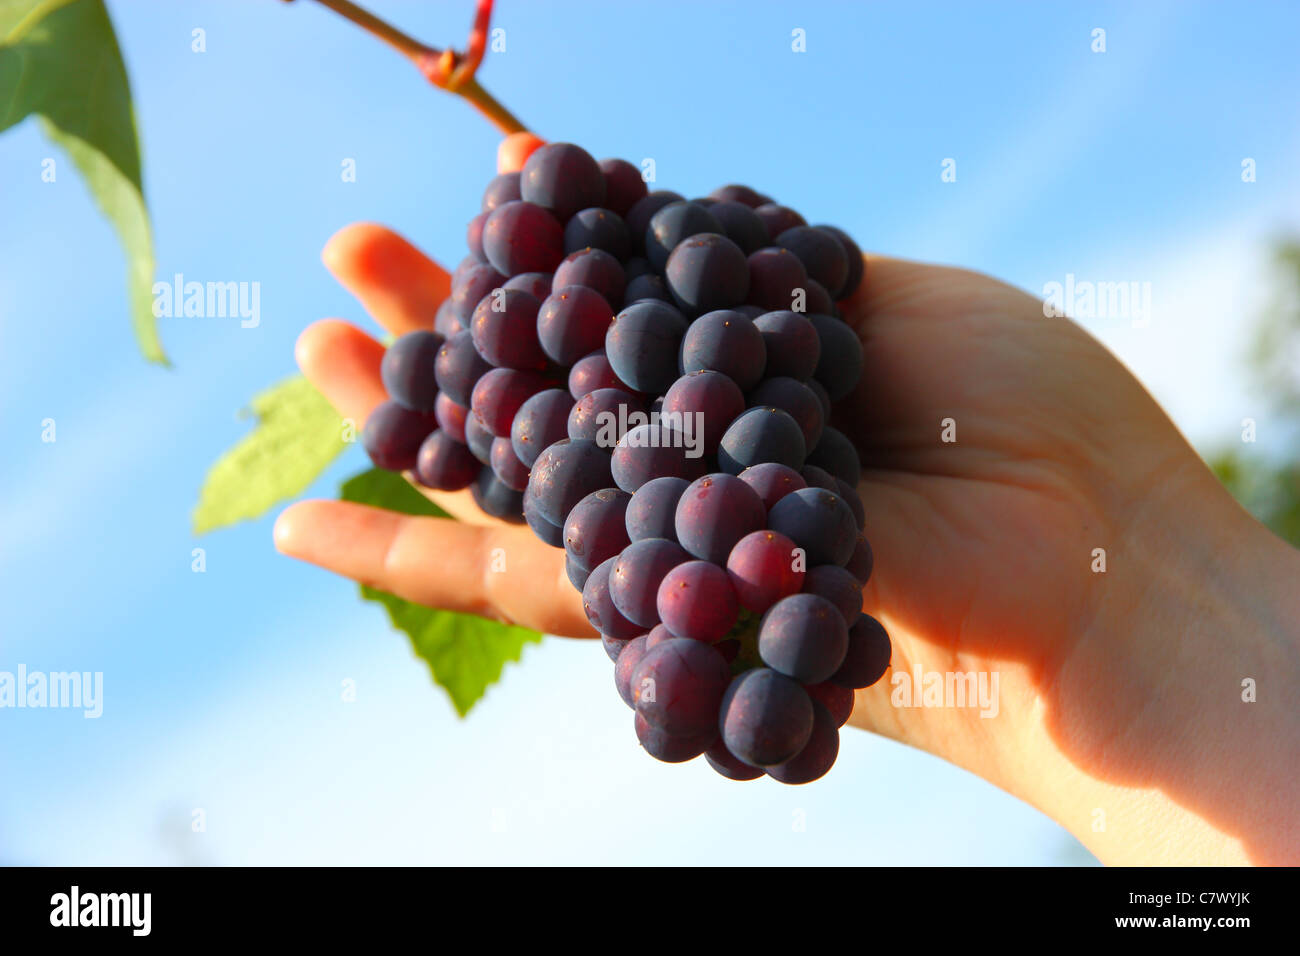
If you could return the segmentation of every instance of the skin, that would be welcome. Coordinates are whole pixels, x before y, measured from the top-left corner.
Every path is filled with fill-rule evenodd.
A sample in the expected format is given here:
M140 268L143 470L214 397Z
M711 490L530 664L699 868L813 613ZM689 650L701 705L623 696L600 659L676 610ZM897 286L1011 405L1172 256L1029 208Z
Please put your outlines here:
M1106 864L1300 864L1300 710L1295 703L1300 676L1300 555L1238 507L1138 381L1103 347L1068 319L1044 317L1041 302L996 280L966 271L869 256L863 287L842 311L865 345L862 384L840 405L836 423L863 452L862 496L877 567L864 592L864 610L884 622L894 646L890 673L858 694L851 724L929 751L977 774L1055 818ZM280 551L416 602L503 619L554 635L595 637L563 569L563 552L542 545L527 527L498 523L479 512L469 494L424 492L458 520L409 517L339 501L303 501L285 510L274 529ZM379 226L358 223L333 236L323 252L326 266L389 334L425 328L449 286L448 274L402 238ZM359 422L386 396L378 374L384 346L352 325L331 318L308 327L296 346L300 368L343 414ZM980 707L902 707L895 681L917 671L997 674L997 715L982 717ZM502 153L503 168L517 168L528 150ZM488 554L505 548L507 570L494 572ZM1254 681L1256 701L1243 701L1243 681Z

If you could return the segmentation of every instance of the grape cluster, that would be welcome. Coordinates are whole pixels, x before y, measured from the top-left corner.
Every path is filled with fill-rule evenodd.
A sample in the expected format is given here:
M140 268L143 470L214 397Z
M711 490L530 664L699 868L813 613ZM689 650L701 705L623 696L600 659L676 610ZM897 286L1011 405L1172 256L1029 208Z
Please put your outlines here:
M576 145L552 144L537 149L519 172L496 176L468 230L469 249L429 330L403 335L388 348L381 369L390 400L372 412L362 442L378 467L411 471L421 485L448 491L469 488L485 513L528 524L546 544L565 550L569 577L615 666L615 688L635 713L635 734L652 757L674 763L700 756L727 778L807 783L829 771L838 753L838 730L851 716L855 690L877 682L890 664L891 642L880 623L862 612L862 592L873 563L858 492L860 462L852 441L830 424L833 407L854 389L862 373L862 345L835 306L862 283L865 260L851 237L831 226L809 226L800 214L744 186L728 185L699 200L647 187L636 167L617 158L598 162Z

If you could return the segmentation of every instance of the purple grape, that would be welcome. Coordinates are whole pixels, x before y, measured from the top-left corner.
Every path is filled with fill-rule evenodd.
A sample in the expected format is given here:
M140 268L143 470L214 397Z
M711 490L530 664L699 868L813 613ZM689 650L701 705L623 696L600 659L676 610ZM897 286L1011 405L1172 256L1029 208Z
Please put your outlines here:
M604 345L607 330L613 319L613 310L606 300L597 290L578 285L558 287L543 302L537 317L537 336L546 355L558 364L570 366Z
M808 487L824 489L838 494L839 490L836 480L830 473L815 465L805 465L800 474L804 479Z
M842 565L851 557L858 534L852 513L838 494L817 488L807 488L787 494L768 513L768 528L786 535L805 551L809 565L830 564Z
M644 404L639 397L617 388L606 388L589 392L573 405L567 420L567 436L573 439L590 439L611 452L630 425L646 421Z
M874 562L873 550L865 536L859 535L855 542L853 554L845 565L846 570L865 585L870 579L873 570Z
M719 774L731 780L742 781L754 780L765 775L764 770L746 764L734 756L726 747L720 736L706 751L706 759L711 767Z
M679 763L688 761L704 753L717 736L716 728L699 735L684 736L672 735L652 725L638 712L634 718L634 728L639 742L649 755L660 761L670 763Z
M698 440L660 423L635 426L630 429L620 440L612 455L612 472L616 485L632 494L652 478L671 476L693 480L703 474L708 465Z
M736 419L726 431L719 448L718 461L723 471L737 475L749 467L765 462L776 462L798 470L803 464L805 452L803 432L798 423L786 412L776 408L765 406L750 409Z
M542 303L526 291L502 288L486 296L475 309L470 322L471 335L476 349L485 360L498 368L540 370L547 366L547 358L538 340L538 312Z
M612 310L623 303L626 280L621 263L613 256L599 248L585 248L569 254L557 267L553 281L553 289L558 290L573 286L590 288L601 294Z
M474 310L482 299L494 289L502 286L507 278L490 265L477 262L470 266L459 276L453 279L449 300L453 312L467 328Z
M602 348L578 360L570 370L568 380L569 391L576 401L592 391L602 388L617 388L632 394L639 394L616 376Z
M490 450L495 437L488 431L479 418L471 413L466 420L465 430L466 438L465 443L475 458L485 465L490 465Z
M784 763L766 768L768 775L782 783L796 785L809 783L821 777L831 769L838 755L839 737L836 723L828 709L814 700L812 707L814 714L812 727L808 741L798 754Z
M715 455L727 428L745 409L745 398L739 387L724 373L708 370L690 372L674 382L665 395L661 415L679 417L669 420L673 427L684 430L687 416L692 416L692 426L702 437L704 453L709 456Z
M580 592L584 590L586 583L589 579L591 572L571 561L566 554L565 563L566 575L574 588ZM534 503L533 513L539 521L545 522L545 519L536 514ZM530 501L526 491L524 501ZM546 522L544 527L555 527ZM558 531L562 538L562 527ZM562 542L557 546L562 548Z
M805 291L804 307L801 311L806 314L816 314L837 315L837 308L832 298L821 283L809 277L806 284Z
M587 495L570 511L564 525L564 544L568 557L581 567L593 568L618 555L630 542L625 525L625 514L630 495L615 488L606 488Z
M405 471L415 467L421 444L436 427L436 419L432 413L415 411L389 400L375 407L367 418L361 433L362 444L374 464L379 468L394 471Z
M483 248L488 261L495 270L505 276L513 276L521 273L553 271L564 257L563 227L544 207L528 201L511 201L500 205L490 213L483 230Z
M833 300L838 297L848 278L849 265L846 253L841 241L830 233L803 224L775 234L776 244L793 252L805 266L810 278L820 283Z
M684 197L675 192L667 190L651 191L635 203L624 218L629 230L634 252L643 253L645 249L644 240L650 222L654 215L668 204L684 201Z
M629 707L636 707L632 693L632 677L635 670L647 652L645 647L646 637L642 635L629 640L619 657L615 667L615 686L620 696Z
M572 253L588 248L602 250L620 261L628 258L630 250L630 239L626 225L622 218L610 209L591 207L578 212L566 224L564 232L565 253Z
M470 330L464 330L448 338L439 349L434 365L436 381L439 389L457 404L468 407L471 402L474 387L478 380L491 369L491 365L483 359L475 347Z
M646 635L646 651L651 650L661 642L675 638L673 634L663 623L655 625Z
M878 681L889 667L892 651L891 643L887 633L879 621L867 614L862 614L850 630L847 653L841 666L829 679L837 685L855 689L869 687Z
M853 690L828 681L804 687L812 700L826 708L835 727L842 727L851 716L855 701L855 695Z
M766 665L802 683L816 683L829 679L844 661L849 641L848 625L835 605L819 595L806 592L785 597L770 607L763 616L758 639L759 654Z
M482 243L483 230L489 213L480 211L468 224L466 233L467 245L472 255L480 261L487 262Z
M644 300L654 300L672 304L673 300L667 286L659 275L651 274L645 274L631 279L627 284L623 301L625 306Z
M824 423L822 407L817 395L803 383L793 378L783 376L767 377L748 396L748 405L759 407L776 407L789 413L802 430L806 448L814 449L822 435Z
M737 201L721 200L709 207L709 211L722 225L726 236L734 242L747 255L769 244L770 240L765 225L750 206Z
M493 368L487 372L475 383L469 402L472 412L495 437L509 438L514 418L526 400L549 386L549 379L536 372L502 368Z
M438 423L438 427L454 440L462 444L467 444L466 437L466 422L470 410L466 407L455 402L446 394L440 392L435 400L434 411Z
M808 378L805 383L816 394L823 409L823 421L830 421L832 409L832 403L829 395L824 386L814 378Z
M770 510L781 498L793 491L806 487L807 483L799 473L788 466L773 462L766 462L748 467L740 473L739 478L749 484L758 493L766 508Z
M856 525L860 531L865 527L865 509L857 490L842 479L835 478L836 489L854 514Z
M656 270L662 273L666 267L670 256L678 244L693 236L704 233L724 234L722 226L703 205L692 202L673 202L664 206L652 216L644 234L645 256Z
M705 370L714 370L728 376L744 391L752 389L762 378L766 361L766 351L762 336L752 320L737 311L724 309L709 312L696 319L686 331L681 341L680 354L683 373Z
M796 290L805 289L808 279L805 267L793 253L781 247L764 247L748 257L750 280L747 302L769 311L790 309L794 302Z
M635 390L657 394L664 392L677 379L678 351L687 330L687 320L671 305L652 300L642 300L623 309L608 328L605 339L606 356L615 374Z
M494 438L490 452L490 465L498 480L512 490L521 491L525 490L528 483L529 469L514 453L511 440L505 437Z
M780 533L765 529L751 532L736 543L726 561L726 569L739 603L748 610L761 614L778 601L799 592L806 577L801 562L797 562L795 553L797 548L793 541Z
M587 577L582 589L583 607L588 620L597 631L612 637L624 639L636 638L640 641L639 650L644 648L644 639L636 637L645 631L626 618L613 603L610 592L611 574L616 559L611 558L596 566ZM630 705L634 705L631 697L620 688L620 693ZM636 664L630 660L627 677L631 677L631 669ZM620 659L633 649L629 645Z
M659 622L657 610L657 593L664 576L675 566L689 560L689 555L675 542L664 539L646 539L631 543L615 560L609 575L609 591L615 607L628 619L644 628L650 628Z
M676 246L667 261L665 280L675 303L688 315L698 315L720 309L727 309L744 303L749 287L749 274L746 256L740 246L726 236L706 233L691 235Z
M657 593L657 611L663 623L676 637L711 643L724 639L738 619L739 604L727 572L716 564L698 560L686 562L675 567L664 578Z
M542 302L551 294L553 277L553 273L547 272L525 272L509 278L502 287L506 289L516 289L527 293Z
M853 329L841 320L830 316L811 314L809 320L817 330L821 344L820 356L814 376L826 389L832 401L838 401L847 396L857 384L861 376L863 363L862 345Z
M846 628L856 622L862 610L863 595L861 583L846 568L836 565L819 565L809 569L805 576L802 589L804 593L820 596L834 605L844 619Z
M566 437L568 415L574 403L568 392L562 389L552 388L534 394L522 404L512 420L510 439L515 456L526 466L531 468L537 458L546 447Z
M420 484L430 488L446 491L456 491L468 487L474 480L481 469L481 464L465 445L458 443L442 430L434 430L420 445L415 466L416 477Z
M606 197L604 206L624 218L633 206L647 195L647 186L638 167L622 159L611 158L600 161L599 165L604 176Z
M848 263L848 275L843 287L838 294L838 298L842 300L850 297L859 287L865 271L865 261L862 253L856 242L845 232L836 227L827 225L819 225L817 228L835 237L841 244L844 249Z
M552 211L562 223L583 208L603 206L606 197L605 176L599 165L586 151L575 145L566 143L550 143L535 150L525 163L521 172L520 189L522 198Z
M616 662L623 651L631 640L614 638L607 635L602 635L601 638L602 645L607 655L611 661Z
M625 521L630 540L637 541L652 538L665 538L676 542L675 515L678 501L689 484L684 478L668 476L653 479L641 485L632 496L627 508Z
M569 513L576 504L590 493L612 485L609 455L592 441L564 439L551 445L538 457L531 470L529 486L540 514L554 524L563 525Z
M454 302L449 298L441 303L435 315L434 330L446 340L455 334L467 328L465 323L456 312Z
M829 426L824 428L819 440L808 455L807 462L814 464L853 487L857 486L861 478L861 467L857 451L849 438L837 429Z
M767 229L769 236L774 238L791 228L806 225L806 220L796 211L788 207L773 203L766 203L754 208L756 213Z
M381 362L381 378L390 398L410 409L418 411L434 411L438 390L434 369L438 352L445 339L436 332L420 330L407 333L394 341L387 349Z
M728 751L748 765L767 767L787 761L800 752L809 740L814 720L813 703L799 683L771 669L760 667L743 672L732 681L723 698L720 720L721 737Z
M740 203L752 209L764 204L773 202L770 198L759 193L748 186L737 184L728 184L712 191L708 196L718 202L732 201Z
M537 511L535 500L525 492L522 502L522 511L526 522L540 540L554 548L563 548L563 528L548 521ZM583 575L582 581L575 580L571 573L569 578L577 590L581 590L587 573L586 569L579 568ZM568 562L566 557L566 572Z
M763 339L767 358L765 374L772 377L785 376L802 381L809 379L813 376L820 354L820 341L816 329L805 316L788 310L766 312L753 320Z
M506 486L497 479L491 468L481 468L477 478L470 486L473 499L481 510L488 515L514 523L522 523L522 493Z
M676 638L662 642L648 651L632 673L631 689L636 711L652 726L674 736L687 736L717 734L719 708L730 681L730 669L718 651L699 641Z
M506 202L520 200L520 174L517 172L501 173L493 178L484 191L481 209L487 213Z
M746 535L765 526L766 512L760 497L747 483L732 475L716 473L697 479L683 493L677 505L675 516L676 539L692 556L723 566L735 544Z

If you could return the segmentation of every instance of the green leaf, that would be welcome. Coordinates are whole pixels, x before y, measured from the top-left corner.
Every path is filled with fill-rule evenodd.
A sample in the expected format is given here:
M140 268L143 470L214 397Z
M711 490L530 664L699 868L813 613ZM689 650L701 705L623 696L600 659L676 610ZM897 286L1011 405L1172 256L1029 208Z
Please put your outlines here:
M128 255L127 281L133 327L143 354L151 361L168 364L158 337L152 305L154 262L150 227L142 189L140 153L128 79L113 28L102 0L0 0L0 92L0 132L33 114L40 115L46 136L65 150L82 175L97 204L115 227Z
M355 431L304 377L292 376L252 398L251 407L259 422L254 430L216 461L206 476L193 517L194 533L199 534L246 519L257 518L280 501L301 493L348 444Z
M520 661L524 645L540 641L540 633L475 616L422 606L364 585L360 587L363 598L383 604L393 626L409 635L415 654L426 661L435 682L447 691L458 714L464 717L492 684L499 680L506 661ZM344 483L340 498L408 514L447 517L444 512L397 474L372 468ZM431 557L430 573L436 573L435 557Z

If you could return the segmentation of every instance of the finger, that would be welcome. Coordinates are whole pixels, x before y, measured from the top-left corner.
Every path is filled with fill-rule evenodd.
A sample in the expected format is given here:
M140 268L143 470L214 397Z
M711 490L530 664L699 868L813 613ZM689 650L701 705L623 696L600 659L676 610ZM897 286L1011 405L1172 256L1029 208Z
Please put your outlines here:
M422 605L481 615L560 636L595 637L583 611L580 597L566 578L563 552L536 541L530 529L521 526L475 527L451 520L406 515L349 502L313 500L294 504L282 513L275 524L275 544L281 552Z
M517 132L504 138L498 148L498 173L516 172L521 170L528 157L546 142L530 132Z
M343 228L328 241L322 253L324 264L344 287L357 297L369 314L384 328L396 336L416 329L432 329L437 308L450 293L451 280L449 274L405 239L388 229L371 223L358 223Z

